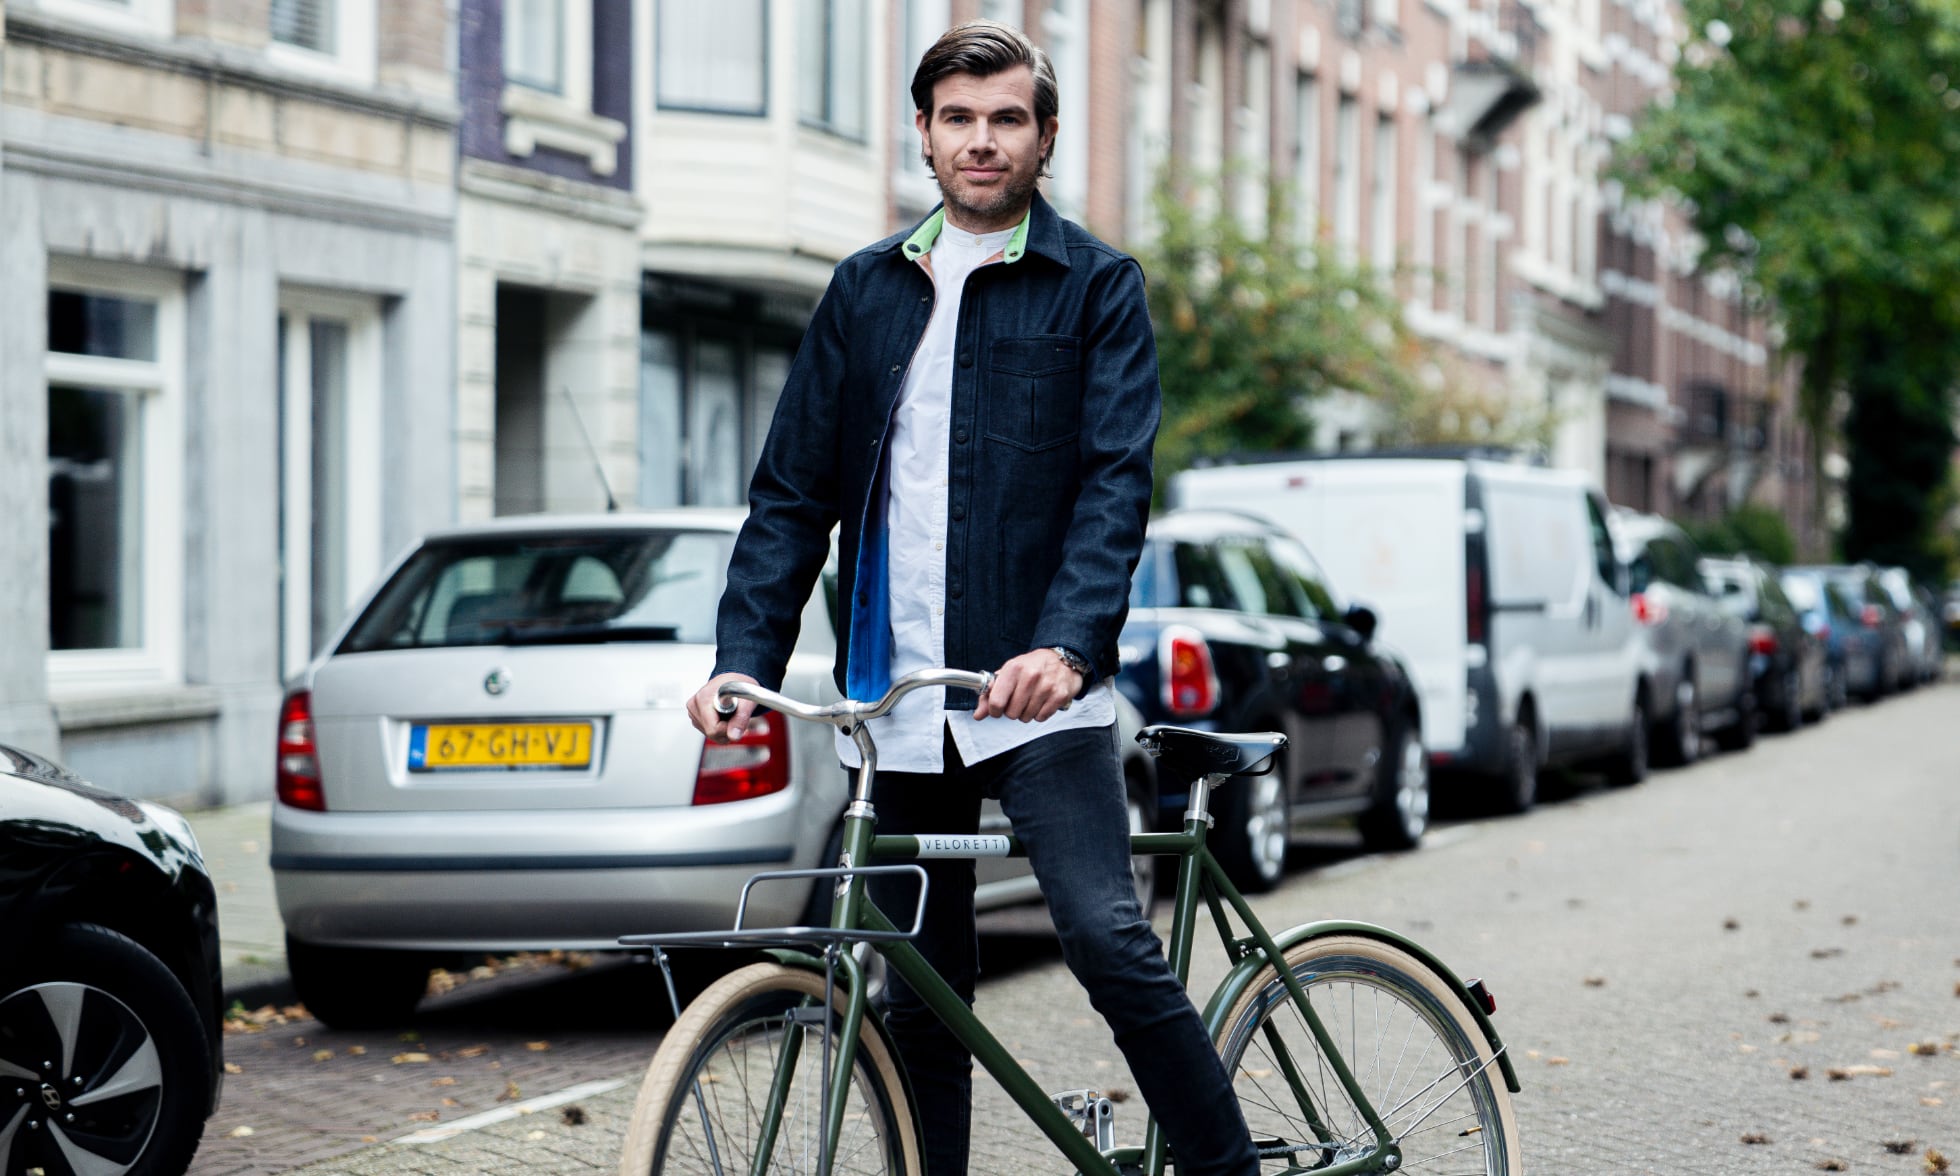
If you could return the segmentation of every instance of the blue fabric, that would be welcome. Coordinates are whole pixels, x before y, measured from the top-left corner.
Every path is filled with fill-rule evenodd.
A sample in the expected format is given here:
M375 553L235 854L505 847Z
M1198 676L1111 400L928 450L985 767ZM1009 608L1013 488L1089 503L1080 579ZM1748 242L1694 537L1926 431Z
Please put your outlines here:
M861 525L850 604L844 692L849 699L868 702L879 700L890 687L893 643L890 618L889 535L887 508L889 474L882 460Z
M1127 614L1130 577L1142 545L1152 488L1151 455L1160 414L1156 359L1141 270L1135 261L1064 219L1037 195L1027 223L1026 252L1016 264L982 266L965 283L956 333L950 415L945 652L947 665L988 671L1029 650L1062 645L1090 659L1093 680L1118 672L1117 638ZM905 374L932 315L935 294L930 277L903 249L907 231L842 261L804 336L749 487L750 513L734 551L717 623L717 672L743 671L770 688L780 685L808 594L829 553L829 532L839 530L837 687L855 696L888 671L889 627L884 577L882 448ZM971 694L952 691L947 705L971 708Z

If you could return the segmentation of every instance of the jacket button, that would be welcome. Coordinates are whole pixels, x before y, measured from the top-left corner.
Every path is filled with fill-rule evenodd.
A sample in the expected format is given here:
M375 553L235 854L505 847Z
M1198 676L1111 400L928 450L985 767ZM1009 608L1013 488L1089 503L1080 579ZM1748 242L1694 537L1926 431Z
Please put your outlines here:
M958 358L959 365L963 368L970 368L973 364L971 353L961 353Z
M893 364L891 368L891 373L898 373L901 369L901 365L897 364Z
M955 505L950 510L950 516L954 521L959 521L965 519L965 512L963 506Z
M951 584L948 589L948 596L952 599L960 599L963 594L963 588L958 584Z
M955 432L954 437L955 442L959 444L965 444L968 439L968 434L966 430L962 429Z

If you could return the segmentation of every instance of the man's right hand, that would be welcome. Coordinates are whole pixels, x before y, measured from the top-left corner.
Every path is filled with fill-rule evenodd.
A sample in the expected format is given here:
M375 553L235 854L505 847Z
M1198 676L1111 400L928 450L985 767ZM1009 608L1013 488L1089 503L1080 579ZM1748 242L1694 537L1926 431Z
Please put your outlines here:
M720 688L731 681L758 684L754 678L740 673L726 673L713 678L691 697L686 705L691 722L709 741L720 743L739 739L745 734L756 704L750 699L736 699L736 708L732 715L724 717L715 710Z

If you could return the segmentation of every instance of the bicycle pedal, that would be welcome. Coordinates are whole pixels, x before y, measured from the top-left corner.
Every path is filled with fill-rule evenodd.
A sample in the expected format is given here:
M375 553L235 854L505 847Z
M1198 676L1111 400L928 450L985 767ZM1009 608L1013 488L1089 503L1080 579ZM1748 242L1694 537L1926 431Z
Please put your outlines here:
M1055 1094L1051 1096L1057 1107L1067 1115L1100 1152L1107 1152L1114 1147L1114 1106L1111 1100L1094 1090L1083 1089Z

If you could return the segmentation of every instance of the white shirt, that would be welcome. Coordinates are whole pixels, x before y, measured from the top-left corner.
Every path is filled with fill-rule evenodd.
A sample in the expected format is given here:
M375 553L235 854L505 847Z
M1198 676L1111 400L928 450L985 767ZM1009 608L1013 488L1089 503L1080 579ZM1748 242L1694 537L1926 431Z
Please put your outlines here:
M933 245L928 268L936 287L935 310L910 364L896 404L886 450L890 488L887 504L892 677L944 664L945 550L950 473L950 418L954 354L961 299L967 276L1004 249L1014 229L974 236L946 222ZM942 687L913 691L887 716L870 724L881 770L937 774L943 770L943 731L949 726L964 763L976 763L1058 730L1111 725L1115 716L1110 684L1104 681L1045 722L1025 722L997 716L977 721L969 711L947 711ZM856 744L840 733L835 742L846 766L860 767Z

